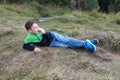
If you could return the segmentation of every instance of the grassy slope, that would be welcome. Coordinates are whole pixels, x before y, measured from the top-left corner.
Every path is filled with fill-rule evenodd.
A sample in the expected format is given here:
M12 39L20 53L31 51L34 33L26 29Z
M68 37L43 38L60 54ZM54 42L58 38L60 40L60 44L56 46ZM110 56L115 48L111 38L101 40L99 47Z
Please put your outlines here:
M87 12L71 11L66 9L64 10L58 7L56 8L50 7L53 9L52 10L47 7L41 7L45 9L40 11L39 11L34 8L30 6L28 7L24 5L0 5L0 29L5 28L5 29L9 29L7 33L5 33L5 36L0 37L0 80L8 80L6 79L13 80L44 80L119 80L120 69L119 68L120 66L119 61L120 63L119 55L116 55L109 51L107 51L100 47L98 47L96 54L93 54L83 49L75 49L53 48L47 48L49 47L42 48L42 52L38 54L34 54L34 52L30 52L22 49L22 46L24 38L27 33L24 28L24 26L25 22L31 19L38 18L41 16L52 16L63 15L65 16L58 19L54 19L39 23L39 26L44 28L49 31L55 31L68 36L79 38L86 36L88 37L90 35L84 35L79 37L79 34L91 32L95 34L99 32L105 32L110 31L117 32L119 35L120 29L120 25L119 27L120 21L120 14L110 14L108 15L95 12L97 11ZM75 16L78 18L72 18L68 16ZM54 12L52 11L54 8Z

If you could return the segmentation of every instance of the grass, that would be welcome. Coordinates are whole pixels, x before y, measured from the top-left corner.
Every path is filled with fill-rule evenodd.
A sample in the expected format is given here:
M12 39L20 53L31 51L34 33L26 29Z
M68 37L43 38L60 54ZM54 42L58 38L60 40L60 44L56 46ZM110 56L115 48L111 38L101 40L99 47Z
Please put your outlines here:
M110 31L114 32L118 34L120 33L119 22L120 16L119 18L120 13L114 14L107 14L99 13L95 10L91 12L82 12L74 10L70 10L66 8L55 7L50 5L45 6L41 5L36 4L38 3L34 3L31 5L17 5L15 4L11 5L1 4L0 7L0 28L5 28L6 30L11 29L10 31L6 32L4 36L0 37L0 69L0 80L14 79L19 80L72 80L70 79L77 80L118 80L120 79L119 74L120 70L119 67L120 57L117 55L111 54L113 53L109 51L98 46L98 51L94 54L93 54L89 52L84 49L54 48L42 47L42 52L38 54L34 54L34 52L27 51L22 49L22 47L23 41L27 33L27 32L24 27L25 22L31 19L43 17L62 16L59 18L53 19L38 23L40 27L41 27L48 31L54 31L62 34L81 39L82 37L84 38L88 37L92 34L87 34L85 33L91 32L95 34L99 32L106 32ZM105 61L104 58L107 59L112 59L112 61ZM35 6L33 8L33 5L37 5ZM81 34L85 35L81 36Z

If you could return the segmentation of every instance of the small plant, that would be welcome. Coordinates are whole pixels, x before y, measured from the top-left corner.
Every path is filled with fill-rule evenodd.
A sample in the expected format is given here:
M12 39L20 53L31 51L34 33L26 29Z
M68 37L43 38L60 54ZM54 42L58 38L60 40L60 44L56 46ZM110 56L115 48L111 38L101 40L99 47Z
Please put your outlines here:
M77 64L81 67L80 68L86 69L84 68L87 68L89 63L85 61L83 62L84 61L81 61Z
M45 80L46 77L44 76L40 76L42 77L36 76L38 77L35 77L31 80Z
M47 76L48 75L46 75L42 73L40 74L38 76L38 74L31 79L33 80L49 80Z
M115 20L115 24L116 22L119 26L120 24L120 18L119 18Z

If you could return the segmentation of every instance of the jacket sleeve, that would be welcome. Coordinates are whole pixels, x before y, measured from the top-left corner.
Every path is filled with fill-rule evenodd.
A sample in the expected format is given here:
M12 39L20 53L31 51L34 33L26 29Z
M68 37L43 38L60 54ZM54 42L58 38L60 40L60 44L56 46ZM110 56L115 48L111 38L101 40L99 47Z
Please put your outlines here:
M24 43L23 46L23 48L27 50L32 51L35 49L35 46L31 45L31 43L26 43L28 44Z

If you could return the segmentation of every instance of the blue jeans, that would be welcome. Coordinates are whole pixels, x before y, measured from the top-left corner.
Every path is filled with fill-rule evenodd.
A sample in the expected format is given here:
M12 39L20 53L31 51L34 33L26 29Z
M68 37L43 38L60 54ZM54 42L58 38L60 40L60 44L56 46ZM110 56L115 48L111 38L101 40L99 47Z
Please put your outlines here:
M53 37L53 40L49 46L52 47L63 47L76 48L84 47L85 43L86 45L86 40L80 40L66 36L61 35L55 32L50 32Z

